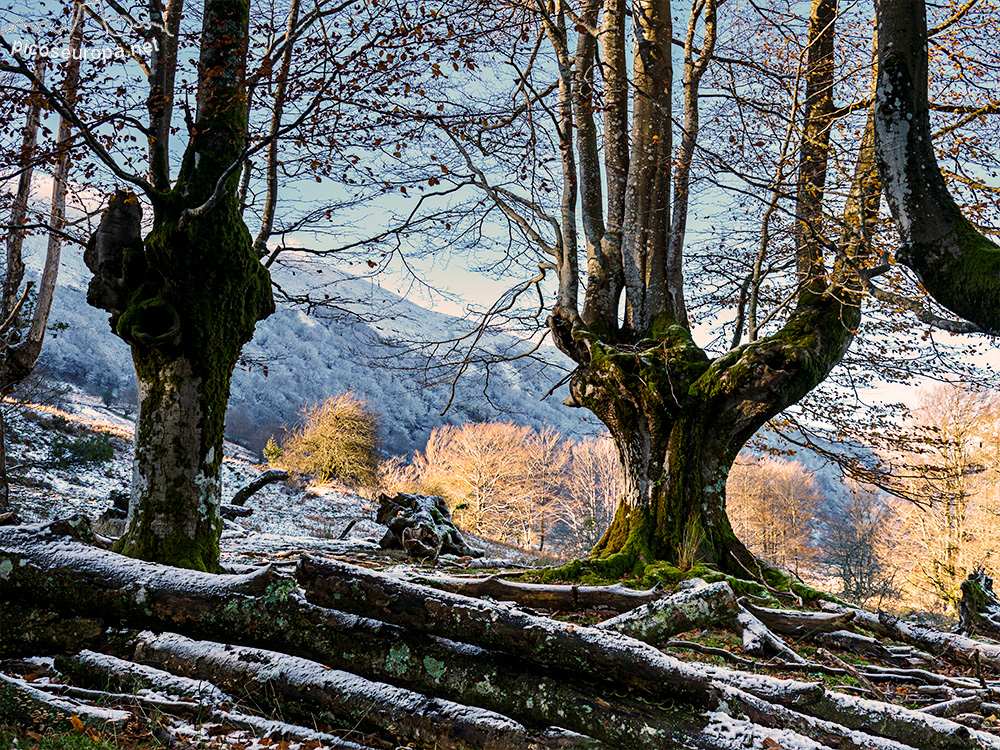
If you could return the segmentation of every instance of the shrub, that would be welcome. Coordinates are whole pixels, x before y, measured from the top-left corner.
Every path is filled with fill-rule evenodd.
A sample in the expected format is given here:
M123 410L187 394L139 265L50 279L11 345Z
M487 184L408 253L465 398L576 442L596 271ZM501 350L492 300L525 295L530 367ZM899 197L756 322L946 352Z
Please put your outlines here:
M275 459L269 463L280 464L292 474L310 476L319 481L326 481L333 478L358 487L373 487L378 481L378 460L377 415L351 391L303 409L301 421L282 442L279 455L272 449L267 453Z
M52 458L58 466L64 467L76 464L99 463L104 463L114 458L114 448L110 441L110 436L105 433L98 435L84 436L72 441L67 440L63 435L55 438L52 444Z

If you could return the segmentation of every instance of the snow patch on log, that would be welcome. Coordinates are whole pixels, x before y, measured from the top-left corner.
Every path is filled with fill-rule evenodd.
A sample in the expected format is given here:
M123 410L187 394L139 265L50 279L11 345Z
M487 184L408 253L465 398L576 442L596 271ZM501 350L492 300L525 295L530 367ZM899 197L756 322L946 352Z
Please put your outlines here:
M671 596L648 603L596 625L598 629L614 631L654 645L679 633L694 629L703 629L723 625L731 625L737 613L737 604L733 592L728 583L723 581L680 592Z

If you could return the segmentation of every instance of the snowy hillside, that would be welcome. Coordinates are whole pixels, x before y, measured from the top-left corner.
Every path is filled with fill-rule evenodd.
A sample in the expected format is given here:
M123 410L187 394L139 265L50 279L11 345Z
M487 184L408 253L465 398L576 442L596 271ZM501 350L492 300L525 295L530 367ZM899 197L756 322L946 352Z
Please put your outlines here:
M543 401L541 397L566 374L569 360L552 347L545 347L543 357L552 364L504 364L495 369L484 392L483 372L474 368L459 381L456 398L446 416L441 414L451 394L447 385L423 386L419 358L390 346L388 341L446 339L468 332L471 322L427 310L377 286L304 261L293 274L284 269L278 281L287 293L323 293L351 302L341 305L353 315L310 315L301 309L281 305L275 314L258 325L256 335L244 352L255 364L236 370L227 423L228 438L258 452L272 434L280 434L282 425L295 423L303 406L347 390L355 390L380 414L385 453L403 455L422 448L431 430L438 425L504 419L540 428L548 425L573 438L598 431L600 426L586 411L564 407L565 386ZM49 373L119 405L121 409L135 408L134 376L127 346L110 332L106 314L85 304L89 274L78 251L65 253L51 321L69 326L49 339L42 354L42 365ZM768 446L800 462L813 474L822 493L835 500L845 497L839 467L809 451L800 451L764 430L749 448L758 453ZM524 352L529 344L508 334L498 333L484 338L485 346L496 352Z
M538 428L548 425L568 436L578 436L596 431L596 421L587 421L583 411L564 408L565 386L543 401L542 396L565 375L569 361L552 347L545 347L544 355L549 367L528 362L502 365L486 381L483 370L473 367L459 382L456 398L446 416L440 416L451 394L447 385L421 387L421 375L419 358L389 346L387 341L449 338L469 331L471 323L421 308L365 280L351 279L334 271L304 265L293 276L285 271L279 279L284 290L297 294L323 283L333 297L352 301L342 306L353 314L321 317L285 305L258 326L256 336L244 351L254 364L235 372L227 428L229 438L257 451L285 423L294 423L303 406L347 390L357 391L380 415L385 452L398 455L422 447L434 426L503 418ZM110 332L106 314L85 304L89 275L79 250L65 252L51 320L69 326L47 342L40 362L47 372L96 394L127 403L134 400L134 377L127 346ZM524 352L530 345L512 336L500 333L485 338L484 345L493 351ZM267 363L266 371L255 363Z

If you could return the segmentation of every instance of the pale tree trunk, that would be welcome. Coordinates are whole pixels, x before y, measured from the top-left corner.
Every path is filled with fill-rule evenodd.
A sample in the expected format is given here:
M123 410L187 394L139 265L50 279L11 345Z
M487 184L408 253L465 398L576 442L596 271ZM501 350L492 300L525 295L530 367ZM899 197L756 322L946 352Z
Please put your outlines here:
M45 336L58 273L62 238L59 234L65 225L65 202L70 163L68 148L72 128L65 117L60 116L55 145L57 158L53 172L49 225L54 231L49 234L46 256L36 298L27 330L21 339L11 343L18 334L19 315L33 282L20 291L25 268L22 257L24 231L22 227L26 218L33 171L32 164L36 151L41 99L35 98L30 102L21 154L22 170L15 199L7 250L7 273L3 288L1 336L3 340L3 360L0 364L0 398L5 397L31 374L40 355ZM66 64L62 96L71 107L76 102L80 65L79 56L83 35L83 7L78 4L74 8L68 42L70 57ZM9 509L9 480L7 473L5 423L0 418L0 512ZM46 59L38 57L34 73L39 84L43 84L46 70Z
M247 6L211 0L205 6L196 125L173 190L154 196L153 228L144 241L139 238L141 215L137 199L121 190L113 197L87 252L88 265L94 273L87 300L111 313L112 330L131 345L139 392L132 490L127 527L116 548L127 555L177 566L213 571L219 568L222 439L232 372L242 346L252 337L255 324L274 310L268 274L253 252L251 237L241 217L235 194L246 131L244 82L248 20Z
M896 258L916 273L927 292L945 307L989 333L1000 334L1000 247L977 231L963 215L950 194L939 169L932 146L927 85L927 48L926 9L924 0L882 0L877 4L879 73L876 101L876 138L879 166L889 206L896 220L901 242Z

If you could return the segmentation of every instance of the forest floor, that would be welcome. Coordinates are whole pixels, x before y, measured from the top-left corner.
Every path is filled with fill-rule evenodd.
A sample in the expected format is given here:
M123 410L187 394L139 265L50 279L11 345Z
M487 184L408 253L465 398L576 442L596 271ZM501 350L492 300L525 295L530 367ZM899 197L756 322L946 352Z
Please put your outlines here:
M749 709L735 712L754 720L751 728L710 711L712 741L693 740L687 747L799 750L806 748L1000 748L1000 649L986 640L982 654L957 658L948 637L872 614L850 612L833 599L806 601L789 592L733 585L740 603L728 599L726 617L695 620L693 627L641 637L619 627L614 628L647 641L714 681L780 703L779 692L798 692L798 711L811 686L821 685L824 700L842 710L819 729L799 719L755 717ZM123 690L76 681L61 670L50 653L0 660L0 676L12 685L71 701L85 721L70 709L66 726L13 726L5 723L0 683L0 749L37 750L275 750L325 750L329 748L476 747L465 739L429 738L418 731L410 736L390 722L370 719L366 710L334 719L332 709L317 710L308 722L285 702L266 703L256 694L197 682L211 699L154 685ZM391 579L437 584L463 576L495 582L529 577L536 560L529 554L476 539L472 544L489 545L484 560L445 558L426 565L380 550L377 542L385 528L375 523L372 502L329 486L308 488L278 482L263 489L246 503L254 512L229 524L223 536L224 564L238 572L269 563L281 580L292 580L303 560L391 574ZM128 486L130 422L93 399L75 395L64 409L37 408L21 411L9 432L12 462L23 467L12 495L23 522L35 523L84 514L96 522L111 506L110 493ZM500 615L567 624L582 632L618 616L622 606L547 607L536 602L494 606L489 597L483 607L501 606ZM493 740L492 747L675 747L667 740L582 741L575 734L554 735L529 726L533 733L519 746ZM265 469L236 445L227 447L224 496L229 496ZM662 699L643 698L630 687L596 695L597 705L633 700L654 716L663 711ZM652 596L666 602L674 593L696 598L710 587L682 580ZM93 718L108 709L127 712L126 719L101 723ZM866 710L892 718L864 723ZM734 616L737 606L759 626ZM844 728L854 712L861 728ZM885 729L895 721L907 729Z

